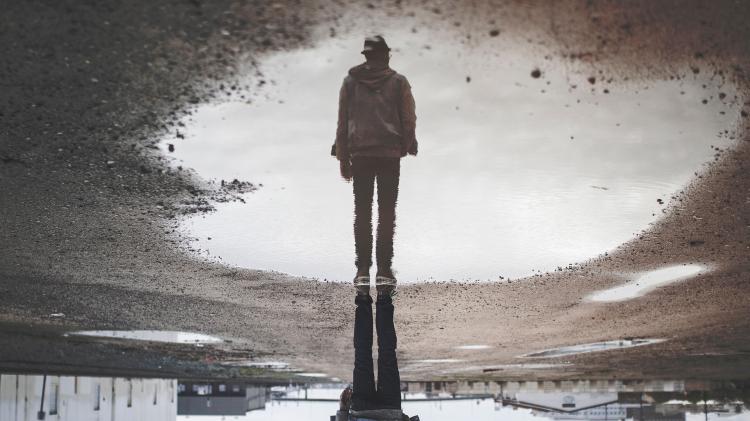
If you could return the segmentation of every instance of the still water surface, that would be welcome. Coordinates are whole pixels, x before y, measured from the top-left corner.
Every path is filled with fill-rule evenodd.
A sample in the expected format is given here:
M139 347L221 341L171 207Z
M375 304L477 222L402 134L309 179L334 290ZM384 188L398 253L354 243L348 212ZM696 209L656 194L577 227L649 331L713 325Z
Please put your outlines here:
M731 142L718 134L732 125L737 116L733 92L705 73L675 80L644 83L621 80L605 84L606 75L598 75L594 84L587 81L589 75L569 71L564 63L537 55L520 45L496 45L479 40L469 48L449 35L397 28L384 32L394 51L390 66L409 77L417 103L419 156L403 159L397 217L394 265L402 282L434 279L483 280L525 276L539 270L546 271L594 257L626 241L661 216L666 201L690 181L714 155L711 145L725 147ZM181 138L166 138L162 145L165 153L176 158L173 164L193 168L205 179L246 180L263 186L245 197L246 203L218 203L217 212L188 219L183 225L197 240L196 246L230 264L340 281L351 279L353 269L352 186L339 179L337 162L328 154L336 128L338 90L348 68L361 62L361 33L321 41L313 48L272 54L258 60L262 76L248 69L247 83L258 93L250 100L200 105L180 129ZM540 68L541 77L533 78L530 71ZM720 90L729 94L722 102L717 97ZM170 143L176 147L173 153L166 152Z

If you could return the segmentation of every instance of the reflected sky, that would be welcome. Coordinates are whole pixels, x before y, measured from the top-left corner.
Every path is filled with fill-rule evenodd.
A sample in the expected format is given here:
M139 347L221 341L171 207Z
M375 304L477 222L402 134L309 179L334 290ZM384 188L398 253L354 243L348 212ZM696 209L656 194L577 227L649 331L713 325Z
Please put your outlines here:
M394 266L402 283L420 280L493 280L501 276L515 278L592 258L628 240L662 215L658 198L666 202L714 157L710 145L727 146L730 141L717 135L734 124L738 111L731 103L735 93L720 88L729 95L719 102L717 82L703 73L675 81L603 83L601 74L593 85L587 81L589 75L569 71L563 63L537 56L521 45L475 42L469 47L448 33L413 32L396 27L383 33L394 50L390 66L409 77L417 104L419 156L402 161L395 244ZM262 77L247 69L249 85L265 82L252 101L201 105L180 130L185 138L166 138L162 144L165 153L176 158L174 164L194 168L203 179L247 180L264 186L245 196L246 203L218 203L216 213L192 217L182 224L198 240L197 246L228 263L251 268L270 269L298 275L344 281L354 276L353 201L350 185L339 179L337 163L328 153L335 134L338 90L348 68L362 61L360 53L362 34L354 33L319 42L315 48L274 54L258 60ZM542 77L531 78L531 70L539 68ZM175 146L174 154L166 151L169 143Z

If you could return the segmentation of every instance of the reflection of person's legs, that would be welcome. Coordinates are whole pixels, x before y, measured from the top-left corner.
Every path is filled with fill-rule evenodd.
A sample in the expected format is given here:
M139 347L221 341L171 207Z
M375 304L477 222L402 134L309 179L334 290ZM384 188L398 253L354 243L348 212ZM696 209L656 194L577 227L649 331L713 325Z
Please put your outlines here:
M393 241L396 215L395 210L397 201L400 169L400 162L399 158L383 158L379 160L377 172L378 212L377 241L376 249L377 265L379 270L390 272L393 255ZM391 276L391 273L381 273L386 276Z
M372 355L373 335L372 304L372 298L368 295L364 295L358 294L355 299L356 308L355 313L354 341L355 355L353 378L352 408L356 410L373 409L373 405L377 399L375 387L374 372Z
M378 299L376 305L376 323L378 339L378 395L380 404L385 408L392 409L401 409L400 378L396 354L397 340L393 319L394 309L390 294L378 295Z
M375 175L372 164L368 158L356 157L352 161L353 187L355 203L355 216L354 227L356 259L355 264L359 270L364 270L369 269L372 264L372 206L374 187Z

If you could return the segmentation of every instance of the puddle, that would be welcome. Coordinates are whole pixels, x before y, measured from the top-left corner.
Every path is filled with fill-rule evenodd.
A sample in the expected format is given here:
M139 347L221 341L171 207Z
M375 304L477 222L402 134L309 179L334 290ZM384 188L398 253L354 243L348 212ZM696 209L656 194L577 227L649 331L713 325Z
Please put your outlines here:
M289 364L285 362L275 361L264 362L252 361L229 361L224 363L228 365L244 367L259 368L267 369L275 371L286 371L291 369Z
M327 374L325 373L305 372L301 373L295 373L295 375L303 377L307 377L322 378L327 377Z
M587 297L587 301L602 302L613 302L627 300L641 296L657 288L679 281L692 277L706 270L706 266L696 265L678 265L652 271L641 275L636 279L620 286L594 293Z
M548 358L559 357L577 354L604 351L619 349L623 349L659 343L666 341L663 339L625 339L621 340L607 341L557 348L527 354L520 356L527 358Z
M224 341L217 337L197 333L173 331L141 330L122 331L118 330L91 330L89 331L82 331L70 332L69 335L109 338L144 341L173 343L188 344L200 344L219 343Z
M459 346L455 347L455 349L462 350L483 350L492 348L491 346L487 345L461 345L463 346Z
M571 72L567 63L534 54L526 43L476 34L470 46L461 43L467 33L433 32L428 28L413 33L395 19L382 31L394 49L391 66L409 78L417 103L419 156L403 159L397 215L394 266L402 282L429 280L494 280L552 270L596 256L623 243L661 216L669 197L685 185L716 152L709 145L725 148L732 142L719 133L732 128L739 114L731 87L721 86L727 100L717 100L718 82L705 72L678 80L653 81L648 83L588 81L589 74ZM182 225L196 241L194 247L227 263L330 280L349 281L353 271L352 186L339 179L337 162L328 154L335 134L339 88L348 68L361 62L361 34L338 34L336 38L321 41L313 48L273 54L259 59L263 79L248 69L247 85L265 83L248 102L199 105L177 137L165 139L161 146L166 156L175 157L173 164L195 169L205 180L247 180L263 187L244 196L246 203L217 203L216 212L187 219ZM540 78L530 76L532 69L541 69Z
M509 372L530 371L560 369L566 367L573 366L569 363L552 364L544 363L520 363L518 364L503 364L480 366L466 366L436 370L431 374L448 375L477 375L489 373L495 373L505 371ZM410 367L406 372L413 370L420 367Z

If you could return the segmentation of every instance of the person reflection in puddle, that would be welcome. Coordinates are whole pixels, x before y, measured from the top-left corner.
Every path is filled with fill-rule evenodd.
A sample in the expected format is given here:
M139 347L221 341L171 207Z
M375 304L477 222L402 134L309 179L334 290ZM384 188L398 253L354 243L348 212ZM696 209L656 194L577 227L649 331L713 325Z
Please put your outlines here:
M373 333L372 299L369 292L369 287L357 287L354 335L355 356L352 388L346 388L341 394L339 410L336 415L331 417L331 421L367 421L371 420L388 421L419 421L419 417L415 416L410 418L401 411L401 399L400 378L396 354L397 339L393 317L394 313L393 298L395 290L393 285L382 285L377 287L376 318L375 323L377 331L378 357L378 376L376 388L372 355Z
M406 78L389 67L390 49L381 35L365 38L363 53L367 61L350 69L340 88L338 122L335 143L331 152L339 160L341 176L348 181L353 179L353 187L355 206L354 234L357 271L354 280L355 286L369 286L372 261L372 206L375 183L377 179L378 219L376 250L377 269L376 285L396 285L396 279L392 271L393 241L400 169L400 159L408 154L417 155L415 104L410 85Z

